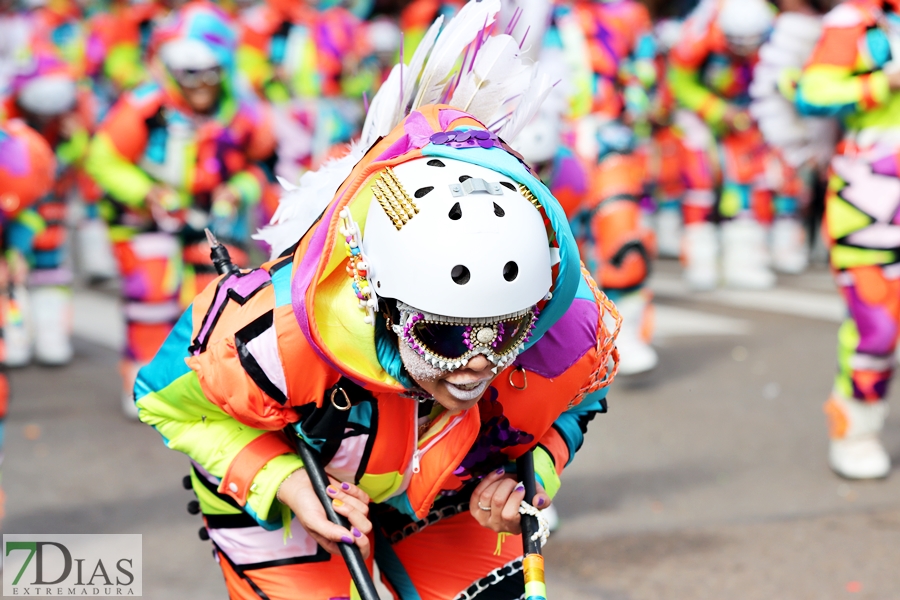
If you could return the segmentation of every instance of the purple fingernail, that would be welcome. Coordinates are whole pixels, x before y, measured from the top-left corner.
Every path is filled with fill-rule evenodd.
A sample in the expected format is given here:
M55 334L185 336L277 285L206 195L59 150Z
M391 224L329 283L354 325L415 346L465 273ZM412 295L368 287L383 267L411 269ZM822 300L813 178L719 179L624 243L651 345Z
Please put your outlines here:
M344 543L348 544L352 544L353 542L352 538L351 538L347 536L342 536L341 541Z
M497 469L496 474L500 475L505 474L505 468L501 467L502 468Z
M330 486L329 485L326 489L328 494L332 495L336 495L337 493L337 491Z
M357 529L354 526L351 530L352 533L354 537L358 538L362 537L362 533Z
M524 491L524 485L523 483L519 483L515 488L514 491L516 492L520 492Z
M346 491L350 489L350 485L348 483L344 482L341 484L341 488Z
M538 499L537 506L540 507L544 505L545 501L546 500L542 497L539 497Z

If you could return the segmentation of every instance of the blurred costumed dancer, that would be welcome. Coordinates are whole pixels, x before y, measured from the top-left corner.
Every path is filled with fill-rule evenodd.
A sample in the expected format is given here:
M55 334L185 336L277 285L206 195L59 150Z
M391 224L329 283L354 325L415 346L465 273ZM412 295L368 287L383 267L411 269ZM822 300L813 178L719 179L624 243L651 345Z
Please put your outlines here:
M533 447L540 486L535 505L547 507L559 486L559 475L582 443L585 426L602 408L615 368L614 336L603 321L616 322L614 310L583 269L564 213L550 192L503 142L529 121L553 83L518 58L519 41L506 35L488 36L500 0L484 0L467 4L437 37L439 25L427 33L407 66L398 65L371 104L361 141L346 157L309 174L284 198L275 223L263 232L277 258L258 269L227 275L200 295L180 321L156 359L140 372L136 388L140 418L192 459L191 480L231 598L285 600L298 595L317 600L353 597L349 573L337 554L339 543L356 544L364 555L373 554L393 598L431 600L454 598L519 598L526 589L518 532L523 490L511 472L515 458ZM328 523L291 438L318 439L336 512L350 518L351 529ZM513 112L489 130L484 126L503 106ZM456 73L466 47L476 59Z
M620 370L623 374L637 374L654 368L659 360L649 342L652 331L651 293L645 287L655 249L654 235L642 223L640 201L644 191L643 161L636 151L638 140L635 130L648 134L648 91L655 83L655 48L650 17L646 7L634 0L578 0L570 6L556 5L547 40L547 46L562 48L569 66L571 106L569 117L575 122L575 151L592 166L590 189L573 224L585 262L622 313L624 326L618 341L623 354Z
M772 287L776 281L768 245L769 227L774 218L780 230L801 231L798 214L806 186L796 170L786 163L778 152L768 146L748 109L753 70L758 61L760 48L772 29L775 9L763 0L711 0L701 3L685 23L682 38L670 54L670 83L678 103L693 113L693 118L682 122L685 144L701 153L707 147L706 181L694 181L684 200L685 237L683 258L687 283L696 289L710 289L718 284L719 239L713 221L717 217L721 219L722 274L726 285L756 289ZM777 261L774 266L783 271L796 272L805 267L805 259L801 265ZM716 209L717 159L721 165L721 198ZM803 238L795 237L802 246Z
M94 116L89 91L79 88L72 67L63 60L54 46L39 38L32 38L28 50L30 57L29 68L16 74L3 110L9 118L20 118L42 135L56 152L58 168L52 191L40 199L28 213L33 218L21 222L9 235L17 241L13 245L24 252L18 265L12 265L16 282L27 281L28 299L19 287L14 303L16 308L7 324L7 365L26 366L34 356L42 364L63 365L70 361L73 354L71 342L71 293L72 273L66 262L68 244L66 222L70 194L82 187L89 190L90 184L82 170ZM22 268L28 265L27 277Z
M127 338L122 366L124 411L136 418L132 390L136 370L154 356L182 310L214 276L202 230L208 226L225 242L236 245L232 255L239 264L247 264L246 254L238 249L248 243L247 211L257 203L268 180L255 162L269 157L275 144L266 110L255 98L245 96L236 82L234 59L237 38L226 14L211 4L193 2L160 23L154 32L153 80L125 95L110 112L92 142L86 168L108 195L106 211L113 216L110 228L121 275Z
M50 192L55 176L55 161L53 152L46 140L19 120L4 120L0 116L0 237L0 247L4 251L0 260L0 286L5 288L11 285L9 268L6 259L12 246L9 237L10 230L22 217L22 213L39 199ZM3 457L4 425L10 397L10 385L3 363L5 356L5 346L0 335L0 463ZM0 487L0 520L4 513L4 495ZM0 310L0 320L5 314L6 310ZM4 298L9 295L3 292L0 296Z
M830 466L839 474L847 478L862 479L885 477L890 472L890 459L879 439L887 411L885 398L894 367L900 317L900 232L897 215L900 204L900 173L897 166L900 153L900 128L896 116L900 110L900 64L895 53L900 29L900 3L893 1L848 0L826 15L823 34L798 84L796 105L807 114L840 117L847 131L831 164L824 229L830 244L830 261L837 283L847 303L848 317L839 330L838 372L830 399L825 408L831 425Z
M155 0L144 2L129 0L110 0L108 6L92 15L85 24L85 74L96 100L98 120L103 120L112 106L121 96L149 79L148 66L150 62L149 46L154 28L180 2ZM104 281L117 275L117 266L112 252L107 220L112 216L99 214L108 203L99 202L102 191L98 190L94 198L86 198L84 219L79 223L77 234L78 264L90 281Z

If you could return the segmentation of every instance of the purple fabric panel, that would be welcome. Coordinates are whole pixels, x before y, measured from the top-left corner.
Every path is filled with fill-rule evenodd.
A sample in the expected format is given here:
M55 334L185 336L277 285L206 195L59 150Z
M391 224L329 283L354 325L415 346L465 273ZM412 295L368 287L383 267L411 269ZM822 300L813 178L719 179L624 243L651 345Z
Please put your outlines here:
M472 118L470 114L454 109L445 109L439 111L439 125L443 131L446 131L450 124L456 120L462 118Z
M893 154L874 161L871 165L873 173L880 175L896 177L898 174L895 156Z
M19 140L0 131L0 168L15 176L23 176L28 174L29 170L29 165L27 149L26 145Z
M582 194L586 192L587 188L587 177L582 167L574 157L566 155L559 158L556 167L551 188L555 191L559 189L570 189L577 194Z
M393 159L410 151L413 147L412 143L408 134L402 136L377 157L374 160L379 162Z
M139 300L147 297L149 293L149 287L141 270L128 276L122 277L122 296L128 299Z
M334 200L328 211L321 220L300 263L294 275L291 285L292 308L299 325L304 334L314 347L308 325L308 316L305 301L306 291L314 276L321 259L328 229L326 225L331 223L339 200Z
M206 315L210 315L218 313L228 298L227 293L232 289L242 297L246 297L270 279L269 273L262 269L256 269L243 276L231 275L224 281L220 285L213 303ZM196 338L202 343L206 340L208 336L213 323L214 319L208 319ZM194 353L199 355L199 347Z
M599 310L595 302L581 299L576 299L561 319L550 328L540 341L518 357L515 364L546 378L558 377L566 371L597 343L596 333L599 317Z
M849 311L857 326L860 338L857 352L877 356L885 356L892 353L897 335L897 325L885 307L880 305L869 305L862 300L851 285L844 289L848 302Z
M404 123L404 130L409 138L411 147L420 149L430 142L430 138L434 131L423 114L414 111Z
M72 271L66 268L58 268L54 269L34 269L28 276L28 286L64 286L71 285L73 279L73 275Z

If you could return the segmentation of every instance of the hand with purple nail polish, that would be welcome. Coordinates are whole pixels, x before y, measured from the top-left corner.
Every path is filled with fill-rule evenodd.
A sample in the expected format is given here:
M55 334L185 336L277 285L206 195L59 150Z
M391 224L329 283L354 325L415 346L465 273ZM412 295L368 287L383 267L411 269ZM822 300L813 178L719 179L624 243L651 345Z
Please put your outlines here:
M276 495L277 499L288 506L295 514L300 522L316 543L330 553L339 554L339 543L356 544L364 557L369 556L371 549L367 534L373 529L368 517L369 504L370 500L367 494L354 485L333 480L326 490L335 511L350 522L350 530L330 521L316 495L306 471L301 469L283 481Z
M524 484L518 482L513 474L506 474L504 469L499 469L483 478L472 494L470 500L470 513L481 525L499 533L504 532L516 534L521 533L519 507L525 496ZM534 501L539 508L545 508L550 505L550 501L541 485L537 484L537 490Z

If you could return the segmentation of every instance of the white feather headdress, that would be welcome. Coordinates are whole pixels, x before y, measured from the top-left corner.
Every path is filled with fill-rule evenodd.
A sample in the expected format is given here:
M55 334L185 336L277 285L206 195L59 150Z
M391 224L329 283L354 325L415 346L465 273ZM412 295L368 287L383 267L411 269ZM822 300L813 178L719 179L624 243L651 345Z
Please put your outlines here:
M446 103L470 114L509 143L535 115L553 87L550 76L538 68L538 64L523 56L523 40L516 40L511 35L519 18L514 18L503 33L494 33L494 24L501 7L501 0L470 0L442 31L443 17L439 18L428 30L408 63L396 65L371 102L359 140L344 157L325 163L319 170L307 172L296 186L280 181L285 189L271 223L252 237L268 243L275 258L298 241L321 215L342 183L373 144L380 138L387 135L415 109L429 104Z

